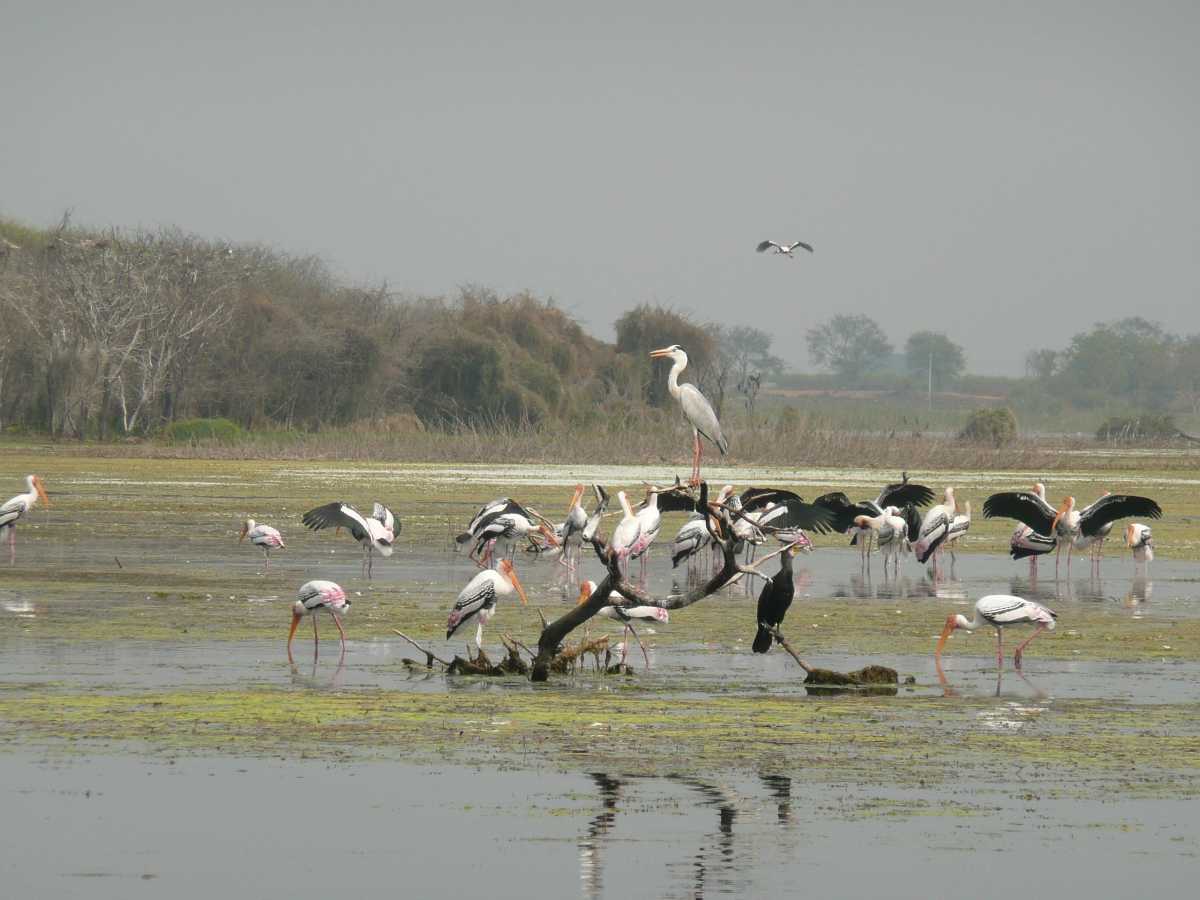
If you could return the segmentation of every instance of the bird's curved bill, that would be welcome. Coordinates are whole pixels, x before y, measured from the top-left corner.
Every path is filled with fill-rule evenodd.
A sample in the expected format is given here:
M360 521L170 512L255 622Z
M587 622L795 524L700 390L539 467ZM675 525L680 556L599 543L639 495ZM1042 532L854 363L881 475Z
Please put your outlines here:
M1126 527L1125 534L1125 544L1127 548L1132 548L1134 544L1134 525L1131 524Z
M567 513L569 514L575 506L579 504L584 491L584 486L581 484L577 484L570 504L567 509Z
M515 572L516 571L510 571L508 576L521 599L522 605L527 605L528 601L524 590Z
M49 507L50 503L48 496L40 479L35 479L34 484L37 494L45 506Z
M248 533L248 529L244 524L240 533L239 539L239 543L243 541L246 537Z
M552 547L559 547L559 540L551 529L543 523L539 528L539 530Z
M944 646L950 635L956 629L956 620L954 614L947 618L946 622L935 649L935 659L940 659Z
M672 353L671 348L664 348L651 351L649 355L653 358L660 358L669 356Z
M586 582L580 585L580 591L577 602L577 605L582 605L588 600L591 594L591 590L588 584Z

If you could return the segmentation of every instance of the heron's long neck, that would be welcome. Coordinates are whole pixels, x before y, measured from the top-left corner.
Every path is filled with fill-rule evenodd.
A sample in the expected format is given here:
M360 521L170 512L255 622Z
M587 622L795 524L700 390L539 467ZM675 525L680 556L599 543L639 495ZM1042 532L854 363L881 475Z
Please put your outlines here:
M687 366L687 360L683 359L675 361L669 373L668 380L668 387L670 394L674 397L678 398L680 394L680 389L678 381L678 377Z

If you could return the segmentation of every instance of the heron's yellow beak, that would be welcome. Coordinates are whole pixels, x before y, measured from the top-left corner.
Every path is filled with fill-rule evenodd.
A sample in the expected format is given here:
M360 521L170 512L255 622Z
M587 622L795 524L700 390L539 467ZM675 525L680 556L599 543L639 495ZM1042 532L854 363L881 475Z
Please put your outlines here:
M656 350L650 352L650 357L655 358L669 357L672 352L671 348L664 348Z

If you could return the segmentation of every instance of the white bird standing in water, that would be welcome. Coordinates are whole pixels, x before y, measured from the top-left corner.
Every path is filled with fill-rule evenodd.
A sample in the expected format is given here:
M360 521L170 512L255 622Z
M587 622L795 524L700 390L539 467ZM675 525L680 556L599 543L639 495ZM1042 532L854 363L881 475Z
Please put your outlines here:
M30 512L39 499L48 507L50 503L40 477L36 475L28 475L26 479L27 491L11 498L0 506L0 541L7 533L10 550L10 562L15 561L15 530L17 522Z
M292 661L291 645L294 635L303 616L312 615L314 639L314 657L317 651L318 640L317 614L323 609L329 612L339 632L341 643L341 652L345 653L345 634L339 613L347 613L351 604L343 589L335 582L323 580L312 580L302 585L298 591L298 598L292 608L292 620L287 643L288 659Z
M669 358L674 361L668 376L668 391L679 403L685 418L692 427L694 439L692 473L690 482L693 487L700 484L701 434L714 444L723 456L728 453L728 445L713 407L696 386L690 383L678 384L678 377L688 365L688 356L678 344L656 350L650 353L651 358Z
M285 549L286 546L279 531L269 525L256 523L254 519L249 518L244 521L239 538L239 543L248 538L253 546L259 547L263 551L265 559L265 570L269 572L270 554L271 549Z
M633 626L634 621L669 623L669 611L663 608L649 605L637 606L606 605L598 610L596 614L624 624L622 653L620 662L624 665L627 654L627 640L630 633L637 640L642 650L646 666L650 667L650 661L645 647ZM594 581L581 582L578 604L584 604L598 587ZM622 603L624 599L617 591L612 591L609 598Z
M1057 614L1052 610L1035 602L1011 595L987 595L976 602L974 618L969 620L961 614L953 614L948 617L935 650L935 657L939 665L942 650L951 633L957 629L972 631L986 624L995 628L997 637L997 665L1003 667L1002 630L1007 626L1021 624L1035 624L1035 632L1015 649L1014 664L1019 670L1024 649L1041 633L1055 628Z
M1125 529L1125 544L1132 552L1136 567L1143 566L1154 558L1151 528L1143 523L1130 523Z
M473 618L478 622L475 640L477 649L482 649L483 626L493 617L498 599L512 596L514 592L518 594L523 604L527 604L527 598L510 560L500 559L497 570L482 570L462 589L448 618L446 635L447 639Z

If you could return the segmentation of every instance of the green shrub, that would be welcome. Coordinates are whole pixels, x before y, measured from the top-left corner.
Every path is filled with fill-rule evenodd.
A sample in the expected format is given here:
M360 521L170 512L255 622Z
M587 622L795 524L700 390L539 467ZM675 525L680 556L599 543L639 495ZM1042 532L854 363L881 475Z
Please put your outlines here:
M232 442L241 438L244 433L243 429L233 421L225 418L195 418L176 421L167 426L164 432L165 439L171 443Z
M1004 446L1015 440L1018 434L1017 420L1013 411L1006 407L978 408L972 412L959 436L963 440L990 444L996 447Z
M1131 417L1110 417L1097 429L1096 438L1101 441L1127 441L1151 439L1170 439L1180 436L1180 430L1171 414L1149 413Z

